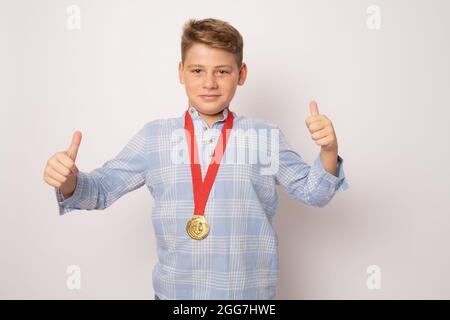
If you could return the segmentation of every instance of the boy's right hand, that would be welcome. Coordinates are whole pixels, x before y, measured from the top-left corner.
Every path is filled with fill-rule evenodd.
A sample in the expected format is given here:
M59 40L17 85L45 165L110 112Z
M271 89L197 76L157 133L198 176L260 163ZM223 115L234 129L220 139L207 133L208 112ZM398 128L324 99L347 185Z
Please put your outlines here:
M68 149L54 154L47 162L44 172L44 181L51 186L59 188L66 199L71 196L75 190L77 181L77 174L79 171L75 163L82 135L80 131L74 132L71 144Z

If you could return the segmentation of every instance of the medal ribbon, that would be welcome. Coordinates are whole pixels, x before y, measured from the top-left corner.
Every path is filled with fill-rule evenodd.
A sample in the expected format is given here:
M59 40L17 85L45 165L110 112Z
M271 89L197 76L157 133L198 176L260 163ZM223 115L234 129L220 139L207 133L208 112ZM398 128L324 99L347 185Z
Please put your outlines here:
M231 111L228 110L228 115L222 128L220 136L211 159L211 161L208 167L204 182L202 181L201 166L198 160L199 159L197 143L196 142L193 122L188 109L185 115L185 132L188 144L188 148L190 157L191 171L193 185L194 199L194 214L203 216L208 198L219 168L223 154L225 150L229 135L233 126L233 121L234 117Z

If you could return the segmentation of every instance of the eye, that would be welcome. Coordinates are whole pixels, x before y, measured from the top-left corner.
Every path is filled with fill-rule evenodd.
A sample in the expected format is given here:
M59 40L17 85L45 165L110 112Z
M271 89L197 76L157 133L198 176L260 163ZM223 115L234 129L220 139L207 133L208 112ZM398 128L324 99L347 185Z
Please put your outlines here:
M225 73L226 74L230 73L229 72L225 70L219 70L220 73L223 74Z
M202 70L198 69L192 69L191 72L194 73L198 73Z

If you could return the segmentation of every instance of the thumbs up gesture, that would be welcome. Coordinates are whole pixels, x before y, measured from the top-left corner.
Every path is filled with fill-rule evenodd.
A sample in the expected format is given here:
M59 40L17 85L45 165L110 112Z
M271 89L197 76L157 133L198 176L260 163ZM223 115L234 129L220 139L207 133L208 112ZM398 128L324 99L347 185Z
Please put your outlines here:
M80 131L75 131L69 148L63 151L55 153L47 162L44 172L44 181L50 185L59 188L62 192L65 198L71 196L75 190L77 181L76 176L79 171L75 163L82 136Z
M81 141L82 136L80 131L76 131L73 135L71 144L67 150L66 151L67 156L72 160L75 162L77 155L78 151ZM74 167L77 171L77 169L74 162Z
M338 147L337 140L333 126L331 121L324 115L319 114L317 103L315 101L311 101L309 106L311 114L306 120L306 124L311 134L312 139L314 140L316 144L321 146L322 151L327 151L337 152Z

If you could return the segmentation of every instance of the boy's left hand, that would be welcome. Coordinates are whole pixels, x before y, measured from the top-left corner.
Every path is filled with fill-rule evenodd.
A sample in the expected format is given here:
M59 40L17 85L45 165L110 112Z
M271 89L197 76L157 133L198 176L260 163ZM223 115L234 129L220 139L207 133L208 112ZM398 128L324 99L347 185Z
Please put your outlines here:
M333 126L331 121L324 115L319 114L317 103L315 101L311 101L309 106L311 114L306 120L306 124L311 134L312 139L315 140L316 144L321 146L321 151L332 152L337 152L338 148L337 140Z

